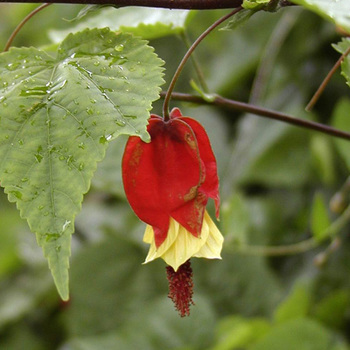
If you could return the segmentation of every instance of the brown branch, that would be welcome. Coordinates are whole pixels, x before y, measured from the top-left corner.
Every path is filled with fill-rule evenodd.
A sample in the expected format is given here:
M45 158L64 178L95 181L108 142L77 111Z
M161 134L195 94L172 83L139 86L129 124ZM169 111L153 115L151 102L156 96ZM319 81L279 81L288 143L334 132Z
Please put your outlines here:
M207 100L199 96L174 92L171 96L172 100L177 100L200 104L214 105L230 109L242 111L271 119L281 121L285 123L300 127L317 131L329 135L348 140L350 140L350 133L334 128L330 126L308 120L296 118L292 116L279 112L267 109L250 104L232 100L217 96L211 100ZM161 97L165 97L165 92L161 92Z
M151 7L165 8L172 9L215 9L234 8L238 7L242 4L243 0L55 0L49 0L44 2L53 3L87 4L114 5L118 7L134 6ZM35 0L6 0L7 3L29 3L36 2Z

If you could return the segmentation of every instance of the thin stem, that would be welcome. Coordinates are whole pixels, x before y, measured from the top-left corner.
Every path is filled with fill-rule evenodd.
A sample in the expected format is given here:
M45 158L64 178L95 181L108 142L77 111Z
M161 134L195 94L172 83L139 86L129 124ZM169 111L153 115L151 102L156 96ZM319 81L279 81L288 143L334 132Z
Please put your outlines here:
M350 133L337 129L327 125L303 119L296 118L290 115L256 106L242 102L237 101L224 98L220 96L216 96L213 100L207 100L199 96L175 92L171 94L171 98L175 100L184 101L199 104L213 105L241 111L257 115L258 116L280 121L285 123L304 128L313 130L342 139L350 140ZM161 97L167 96L165 92L161 93Z
M346 56L350 54L350 46L340 57L338 60L329 72L309 102L306 107L306 111L311 111L311 110L318 100L321 95L328 84L330 80L343 61L346 57Z
M300 254L306 252L315 248L318 246L318 242L312 238L293 244L288 245L272 246L267 246L245 245L237 245L226 248L234 252L245 254L260 256L282 256Z
M233 251L251 255L268 256L280 256L300 254L315 248L321 244L324 240L316 240L312 237L308 239L294 244L287 245L273 246L238 245L232 245L227 248ZM333 251L334 245L339 244L339 240L336 236L345 226L350 220L350 206L348 206L344 213L335 220L325 231L325 237L329 238L333 238L332 242L327 249L326 252L328 254Z
M222 23L229 18L240 11L243 7L239 7L228 14L222 17L205 30L194 42L184 56L175 72L173 77L171 81L166 95L164 99L163 108L163 117L165 121L169 120L169 103L171 96L172 92L184 66L190 57L192 53L202 40L211 32Z
M39 6L31 12L20 22L12 33L7 42L4 49L4 52L8 51L14 39L23 26L38 12L52 4L48 3L45 3Z
M193 52L191 56L191 60L197 75L198 80L201 88L205 93L209 93L209 89L204 77L203 73L201 69L196 56L194 52ZM191 46L191 42L187 33L187 31L183 31L185 32L182 32L181 36L188 50Z

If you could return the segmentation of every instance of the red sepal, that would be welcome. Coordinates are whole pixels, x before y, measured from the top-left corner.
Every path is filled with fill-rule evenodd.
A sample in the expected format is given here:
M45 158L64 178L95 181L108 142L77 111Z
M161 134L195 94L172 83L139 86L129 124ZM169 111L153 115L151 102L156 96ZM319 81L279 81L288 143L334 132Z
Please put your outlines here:
M155 235L155 240L157 247L165 240L169 226L171 216L196 237L201 230L205 208L209 197L214 199L216 207L216 214L219 215L219 204L218 181L215 156L212 151L208 137L203 127L196 121L188 117L183 117L179 109L175 108L170 114L170 120L166 122L158 116L152 115L149 122L148 128L151 138L151 142L147 144L137 137L130 137L127 143L122 164L122 172L125 192L131 206L139 218L153 227Z
M195 136L192 130L187 124L173 120L165 122L159 117L152 116L147 127L151 137L151 142L147 144L137 137L130 137L127 143L122 164L122 172L125 191L129 202L138 217L143 221L153 226L157 247L163 242L167 235L170 217L173 212L195 199L202 180L202 167Z

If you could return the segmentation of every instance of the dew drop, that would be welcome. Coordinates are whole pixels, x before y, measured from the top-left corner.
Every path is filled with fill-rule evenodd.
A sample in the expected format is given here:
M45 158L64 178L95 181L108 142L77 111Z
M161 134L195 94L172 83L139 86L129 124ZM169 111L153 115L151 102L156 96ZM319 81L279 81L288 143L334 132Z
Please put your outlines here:
M82 141L81 143L79 143L78 147L82 149L85 149L85 145Z
M60 252L61 250L61 245L59 245L55 247L56 252Z
M122 120L116 120L115 122L118 126L123 127L126 125L126 122Z
M87 107L86 110L87 114L89 115L93 115L94 114L94 110L91 108Z
M84 163L80 163L78 168L80 172L81 171L84 169L85 165Z
M39 205L37 208L40 210L41 210L45 207L43 205Z
M65 158L64 156L60 156L59 159L60 160L62 161L66 159Z
M94 66L99 66L100 65L100 61L95 61L94 64Z
M20 180L23 182L27 182L29 179L25 177Z
M124 45L122 44L118 44L120 45L116 45L114 49L114 50L118 52L122 52L124 49Z

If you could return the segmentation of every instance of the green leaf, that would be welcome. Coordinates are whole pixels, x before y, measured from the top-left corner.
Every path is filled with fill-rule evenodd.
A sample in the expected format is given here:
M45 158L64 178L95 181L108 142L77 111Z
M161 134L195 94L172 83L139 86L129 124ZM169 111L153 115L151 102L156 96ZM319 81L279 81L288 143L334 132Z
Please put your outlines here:
M347 86L348 84L350 87L350 55L347 55L341 64L342 74L345 78L347 82ZM343 54L349 49L350 45L350 39L348 39L344 38L343 40L336 45L333 45L334 48L339 52Z
M306 286L302 284L297 284L290 293L287 297L278 307L275 312L274 318L277 323L282 323L294 319L306 316L310 307L310 292Z
M228 24L224 27L219 30L233 30L235 29L247 21L256 11L252 9L246 8L244 9L243 9L234 15L230 20Z
M319 177L325 185L333 185L336 175L334 160L334 150L332 140L329 138L319 134L316 134L311 136L310 148L312 156L312 163Z
M329 236L329 232L327 232L327 228L329 227L331 223L328 212L326 203L324 198L321 193L316 193L314 197L313 202L311 216L311 228L313 236L316 240L321 241Z
M110 7L101 9L88 18L85 18L76 25L66 29L57 31L50 31L49 35L52 41L59 42L63 40L66 35L80 31L86 28L101 28L108 27L113 31L123 31L128 32L146 39L153 39L176 34L183 32L185 27L186 21L196 12L185 10L173 10L135 7L129 8L123 8L117 9Z
M350 19L349 15L350 11L350 2L347 0L291 0L296 4L301 5L329 20L345 30L350 31Z
M350 132L350 117L349 119L350 111L350 100L344 98L337 104L332 117L332 126L341 130L345 131ZM335 144L337 149L342 157L344 161L347 166L348 170L350 170L350 154L349 149L350 145L348 140L344 140L338 139L334 139Z
M63 300L68 298L68 263L70 252L70 236L74 230L74 218L80 210L83 194L87 192L98 161L103 159L109 141L121 134L137 135L147 141L149 137L146 128L152 101L158 98L159 87L162 83L162 62L143 41L126 34L115 34L106 29L97 29L69 35L59 48L57 57L53 58L42 51L32 48L16 48L0 55L0 180L11 202L15 202L23 218L27 219L30 229L36 233L38 244L43 247L44 254L47 258L58 290Z
M216 346L214 346L212 350L230 350L246 348L247 345L250 345L266 334L269 330L271 326L267 320L260 318L246 319L240 316L232 316L222 319L217 327L218 333L218 341Z
M251 350L328 350L331 343L332 337L331 333L325 328L316 322L306 318L297 319L291 320L273 328L263 339L247 349Z
M339 290L333 291L318 303L315 308L315 317L324 324L330 327L338 329L343 327L347 321L347 316L348 310L350 303L350 297L348 289L341 289Z
M223 222L224 233L227 238L232 238L235 244L247 244L248 240L248 232L251 219L245 199L241 194L235 193L232 197L229 202L224 203L222 208Z

